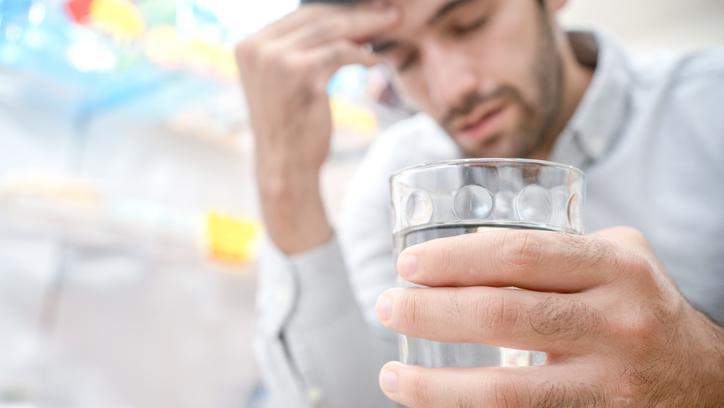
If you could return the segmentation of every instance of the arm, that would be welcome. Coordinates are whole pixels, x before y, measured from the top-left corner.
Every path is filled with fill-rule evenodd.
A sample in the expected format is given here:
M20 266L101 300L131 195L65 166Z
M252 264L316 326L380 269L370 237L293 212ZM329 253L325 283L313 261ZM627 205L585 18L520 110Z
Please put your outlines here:
M326 93L326 85L331 75L344 65L351 64L371 65L378 62L378 58L361 46L364 42L377 32L393 25L398 17L394 8L368 5L349 6L311 5L303 7L239 44L237 48L237 58L255 140L256 172L264 221L271 240L283 253L290 255L311 249L329 240L332 232L321 198L319 176L322 165L328 155L332 131L329 99Z
M303 7L240 44L237 50L237 57L255 139L257 176L263 216L270 240L261 261L258 298L259 328L255 344L263 374L280 406L382 406L386 403L374 380L382 360L373 335L363 319L350 288L342 255L336 242L320 196L319 171L328 153L331 131L329 101L325 91L327 80L342 65L356 63L369 65L376 62L376 58L359 46L374 33L393 24L398 16L389 8L368 5L350 6L311 5Z

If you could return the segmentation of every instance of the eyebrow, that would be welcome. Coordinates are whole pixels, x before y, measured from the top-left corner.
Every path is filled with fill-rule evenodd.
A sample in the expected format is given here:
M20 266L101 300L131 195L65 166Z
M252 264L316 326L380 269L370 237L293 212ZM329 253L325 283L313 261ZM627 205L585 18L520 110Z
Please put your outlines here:
M429 26L433 25L452 12L461 6L477 0L450 0L440 7L432 17L425 23ZM392 40L375 43L370 43L370 46L373 53L380 54L400 46L400 42Z
M471 2L476 0L451 0L438 9L438 11L428 20L427 25L430 26L434 24L459 7L463 5Z

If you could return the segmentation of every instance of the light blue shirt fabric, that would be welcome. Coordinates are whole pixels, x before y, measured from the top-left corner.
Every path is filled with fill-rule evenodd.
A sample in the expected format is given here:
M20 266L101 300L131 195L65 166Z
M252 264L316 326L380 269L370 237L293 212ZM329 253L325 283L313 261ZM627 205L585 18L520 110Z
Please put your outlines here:
M587 173L588 194L584 217L588 232L616 225L628 225L642 230L686 298L720 323L724 322L724 50L715 49L652 59L647 63L635 63L606 34L570 33L577 57L583 61L589 59L596 66L594 78L571 120L556 142L550 160L579 167ZM377 374L383 363L397 358L396 335L382 328L373 316L377 295L396 284L389 219L388 177L397 170L416 163L459 158L460 152L431 118L421 114L397 124L381 135L368 153L349 189L346 210L334 241L290 259L268 244L262 257L258 298L259 329L255 341L258 359L276 406L373 407L394 406L377 387Z

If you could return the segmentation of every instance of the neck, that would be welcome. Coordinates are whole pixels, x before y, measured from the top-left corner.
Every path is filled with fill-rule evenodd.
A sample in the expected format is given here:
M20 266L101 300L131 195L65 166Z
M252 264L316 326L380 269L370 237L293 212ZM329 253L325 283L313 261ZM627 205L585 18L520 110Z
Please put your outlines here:
M556 41L559 47L563 68L563 89L561 109L550 130L544 137L545 142L529 156L534 159L548 159L552 153L553 147L556 141L565 128L575 112L593 78L594 69L579 62L574 53L568 36L562 30L557 30Z

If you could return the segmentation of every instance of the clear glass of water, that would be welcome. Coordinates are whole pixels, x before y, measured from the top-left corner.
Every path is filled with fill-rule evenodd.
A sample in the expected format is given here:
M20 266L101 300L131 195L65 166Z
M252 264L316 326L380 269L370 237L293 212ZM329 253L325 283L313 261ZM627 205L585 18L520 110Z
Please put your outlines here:
M505 228L545 230L571 234L583 234L582 213L585 195L585 177L582 171L570 166L550 162L519 159L469 159L419 165L402 170L391 177L392 224L396 257L406 248L429 240L476 232L483 228ZM449 367L523 366L542 364L545 360L545 353L510 349L482 344L450 344L399 335L400 356L402 363L432 368ZM400 285L404 287L418 286L405 281L400 278Z

